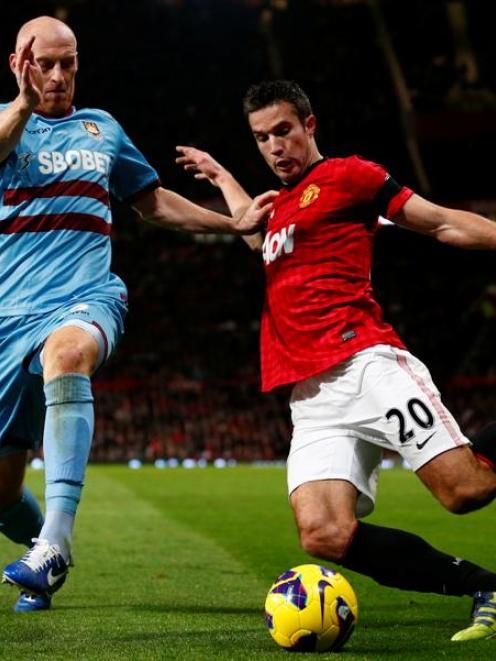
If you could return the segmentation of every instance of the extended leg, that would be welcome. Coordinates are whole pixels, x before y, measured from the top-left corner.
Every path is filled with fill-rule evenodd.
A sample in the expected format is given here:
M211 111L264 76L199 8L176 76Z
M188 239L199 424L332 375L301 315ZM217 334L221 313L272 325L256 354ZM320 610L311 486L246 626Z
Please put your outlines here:
M471 595L480 590L496 590L496 575L460 558L440 552L416 535L399 530L358 522L354 514L356 494L356 488L348 482L340 480L330 480L307 483L301 486L290 496L294 511L302 545L311 555L340 563L345 567L371 577L380 584L401 589L452 595Z

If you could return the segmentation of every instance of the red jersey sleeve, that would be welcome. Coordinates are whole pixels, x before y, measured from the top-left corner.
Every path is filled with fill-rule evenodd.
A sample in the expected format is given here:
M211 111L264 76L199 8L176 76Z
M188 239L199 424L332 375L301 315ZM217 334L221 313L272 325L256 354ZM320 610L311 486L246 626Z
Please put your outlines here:
M364 159L358 156L354 156L347 159L346 184L357 204L372 205L379 215L393 219L413 193L409 188L400 186L381 165Z

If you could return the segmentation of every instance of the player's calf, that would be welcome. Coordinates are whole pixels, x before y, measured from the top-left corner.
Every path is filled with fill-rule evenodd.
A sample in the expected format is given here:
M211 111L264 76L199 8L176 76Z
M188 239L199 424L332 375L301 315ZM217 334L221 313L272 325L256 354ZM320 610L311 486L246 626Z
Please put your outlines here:
M496 574L461 558L455 557L437 550L420 537L405 531L365 523L360 521L352 538L349 548L341 562L342 566L372 578L381 585L409 590L456 596L474 596L476 592L496 591Z

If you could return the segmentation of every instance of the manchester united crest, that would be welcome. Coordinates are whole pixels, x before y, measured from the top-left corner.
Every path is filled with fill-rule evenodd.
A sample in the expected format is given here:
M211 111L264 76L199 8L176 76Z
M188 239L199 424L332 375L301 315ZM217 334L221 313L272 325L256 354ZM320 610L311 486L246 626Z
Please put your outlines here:
M314 184L310 184L303 192L300 198L299 203L299 208L306 208L316 200L319 196L320 192L320 188Z
M102 137L101 131L96 122L90 121L83 121L82 123L84 128L89 135L96 139L101 139Z

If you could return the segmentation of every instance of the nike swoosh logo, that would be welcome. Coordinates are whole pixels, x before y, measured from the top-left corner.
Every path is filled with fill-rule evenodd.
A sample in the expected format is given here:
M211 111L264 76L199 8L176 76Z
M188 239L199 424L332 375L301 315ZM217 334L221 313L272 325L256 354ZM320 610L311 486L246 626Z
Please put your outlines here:
M421 443L417 443L416 445L417 449L421 450L429 441L434 435L435 435L436 431L429 436Z
M52 586L58 582L64 575L66 570L62 570L60 574L54 574L52 569L50 569L47 575L47 581L50 586Z
M320 580L318 583L318 587L320 602L322 623L324 623L325 598L325 589L333 586L329 581L325 580Z

